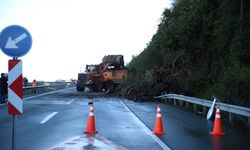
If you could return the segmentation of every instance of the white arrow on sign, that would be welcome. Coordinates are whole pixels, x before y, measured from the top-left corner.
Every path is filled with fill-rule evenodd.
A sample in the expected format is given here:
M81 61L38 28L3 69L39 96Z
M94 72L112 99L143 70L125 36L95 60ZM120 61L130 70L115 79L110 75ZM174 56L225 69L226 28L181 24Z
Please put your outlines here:
M17 37L16 39L12 40L11 36L9 36L8 40L5 46L6 49L18 49L17 45L16 44L24 39L28 36L26 33L23 33L23 34Z

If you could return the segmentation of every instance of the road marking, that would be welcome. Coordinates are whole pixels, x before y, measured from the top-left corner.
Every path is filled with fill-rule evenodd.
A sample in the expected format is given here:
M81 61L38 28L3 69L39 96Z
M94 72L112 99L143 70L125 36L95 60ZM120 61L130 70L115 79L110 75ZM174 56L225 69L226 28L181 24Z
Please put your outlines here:
M58 92L70 90L74 89L76 87L70 87L72 88L68 88L54 91L45 93L32 96L24 98L23 100L26 100L39 97L51 94Z
M45 118L40 122L40 124L44 124L45 123L57 114L59 112L54 112L52 113Z
M22 99L25 100L26 100L35 98L47 95L52 94L58 92L70 90L74 89L76 87L70 87L72 88L68 88L54 91L49 92L36 95L27 97L25 98ZM4 106L8 104L6 103L2 103L4 104L0 104L0 106Z
M75 100L73 99L67 103L65 104L69 104L73 102Z
M146 131L148 135L150 135L155 141L156 142L160 145L159 146L165 150L171 150L171 148L164 143L158 136L154 135L150 129L137 117L125 103L120 100L119 100L120 102L131 115L132 117L133 115L134 120Z
M8 105L5 103L1 104L0 105L1 106Z
M28 104L39 105L66 105L68 104L64 101L54 100L47 101L49 100L42 100L36 99L38 100L34 100L24 101L24 104Z

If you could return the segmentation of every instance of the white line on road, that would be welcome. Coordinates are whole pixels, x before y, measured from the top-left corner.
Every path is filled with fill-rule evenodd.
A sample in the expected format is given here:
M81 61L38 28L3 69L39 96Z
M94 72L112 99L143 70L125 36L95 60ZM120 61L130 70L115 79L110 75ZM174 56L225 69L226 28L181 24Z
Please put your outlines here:
M1 106L3 106L7 104L5 103L1 104L0 105Z
M54 112L52 113L45 118L40 122L40 124L44 124L45 123L57 114L59 112Z
M73 99L67 103L65 104L69 104L73 102L75 100Z
M60 92L74 89L76 87L70 87L72 88L68 88L54 91L45 93L39 94L32 96L27 97L22 100L25 100L31 99L35 98L47 95L52 94L58 92Z
M144 128L144 129L147 133L149 135L157 142L162 149L167 150L171 150L171 148L164 143L160 138L153 134L151 130L135 115L128 107L125 103L120 100L120 102L125 108L133 117L136 122L143 128Z
M26 100L35 98L47 95L52 94L58 92L60 92L74 89L76 87L70 87L72 88L68 88L54 91L44 93L35 95L34 96L30 96L25 98L22 99L25 100ZM0 104L0 106L4 106L8 104L6 103L2 104Z

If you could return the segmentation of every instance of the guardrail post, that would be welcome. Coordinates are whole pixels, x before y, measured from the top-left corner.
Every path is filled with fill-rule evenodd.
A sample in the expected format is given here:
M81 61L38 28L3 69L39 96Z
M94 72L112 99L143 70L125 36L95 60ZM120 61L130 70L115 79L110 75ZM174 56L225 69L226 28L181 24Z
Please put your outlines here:
M198 105L194 104L193 105L194 112L197 112L197 106Z
M176 107L176 99L174 99L174 104Z
M206 115L207 111L207 107L205 106L203 106L203 115Z
M232 123L233 121L233 114L231 113L229 113L229 123Z
M250 125L250 117L248 117L248 125Z
M180 105L181 108L183 105L183 101L179 101Z
M163 100L165 101L163 102L168 103L168 99L167 98Z
M186 100L186 107L188 110L189 104Z

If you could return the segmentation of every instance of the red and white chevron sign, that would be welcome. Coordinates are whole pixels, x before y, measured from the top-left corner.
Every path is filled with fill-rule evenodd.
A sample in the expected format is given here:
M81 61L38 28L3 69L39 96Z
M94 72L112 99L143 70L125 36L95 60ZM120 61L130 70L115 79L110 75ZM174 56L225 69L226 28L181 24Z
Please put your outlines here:
M12 59L14 60L9 60L9 64L8 83L8 113L13 115L22 114L23 112L23 100L22 102L23 96L23 87L22 68L22 61L17 59Z

